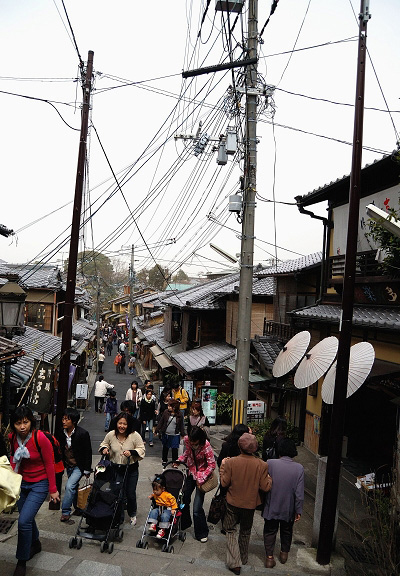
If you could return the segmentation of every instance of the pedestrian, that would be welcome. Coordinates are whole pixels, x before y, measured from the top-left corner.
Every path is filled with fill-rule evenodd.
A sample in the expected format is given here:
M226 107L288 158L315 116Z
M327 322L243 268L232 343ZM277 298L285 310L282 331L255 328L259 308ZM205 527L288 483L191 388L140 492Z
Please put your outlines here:
M64 496L61 507L62 513L60 521L71 525L75 522L70 518L73 504L76 510L77 493L80 479L84 474L87 478L90 476L92 460L92 452L90 436L88 431L78 425L80 414L75 408L66 408L63 415L62 420L63 432L57 438L60 444L64 464L67 475Z
M114 385L108 383L104 380L104 376L101 374L95 384L94 392L95 400L95 413L102 413L103 411L105 399L108 390L114 389Z
M155 505L151 510L148 516L148 534L155 534L157 531L156 538L161 539L165 538L167 529L169 528L171 517L175 516L178 509L177 503L175 497L166 490L166 482L165 477L162 475L156 475L152 483L153 492L149 497Z
M120 354L125 354L126 345L124 341L124 339L122 339L120 344L119 345L119 351L122 353Z
M180 409L183 417L185 417L186 412L189 399L189 396L187 391L183 388L182 387L179 382L175 382L172 387L172 395L173 399L178 400L180 404Z
M26 562L41 551L41 543L39 539L39 532L35 521L35 517L50 491L50 498L52 502L58 502L60 497L56 487L54 463L54 453L50 440L40 431L36 431L36 421L31 410L25 406L19 406L10 416L10 426L12 431L9 435L9 440L11 451L11 465L14 471L22 476L21 490L17 505L19 513L18 524L18 536L16 556L18 562L14 572L14 576L26 576Z
M112 355L113 348L113 344L112 340L108 340L107 345L107 355L110 356Z
M268 464L256 457L255 453L258 449L258 444L254 435L245 432L238 440L240 455L230 458L226 458L222 461L220 469L220 480L223 487L227 488L226 502L226 512L222 523L227 535L227 565L229 570L238 575L241 571L241 566L248 562L248 550L255 509L261 502L260 491L267 492L271 489L272 480L268 472ZM237 538L237 528L239 524L239 535Z
M187 428L187 434L190 435L190 431L193 426L197 426L204 429L207 435L208 440L209 438L209 429L210 425L208 419L203 413L201 402L197 400L192 403L190 409L190 414L188 419Z
M120 364L122 356L121 356L120 352L117 352L117 354L114 360L114 364L116 368L116 373L120 373Z
M132 376L134 374L136 370L135 365L135 358L133 355L133 353L130 354L128 365L129 371L129 372Z
M156 402L153 396L153 391L149 388L141 401L140 406L140 413L139 418L142 423L142 438L145 444L145 439L146 427L148 427L149 435L149 446L152 447L153 445L153 428L155 417L157 413L156 406Z
M293 458L297 455L297 450L293 440L286 438L281 441L279 448L279 458L268 460L269 472L272 478L272 489L267 495L264 509L262 515L264 519L264 544L266 555L266 568L273 568L276 564L274 557L274 550L277 532L280 528L280 538L281 548L279 558L282 564L286 563L291 546L294 522L300 521L303 508L304 496L304 468L300 463L294 462Z
M279 447L282 440L286 437L287 425L287 420L280 416L279 416L272 421L269 429L264 436L263 440L262 455L262 459L265 461L270 460L268 459L278 458Z
M160 422L160 419L164 411L167 409L169 400L171 399L171 391L169 388L165 387L162 391L160 395L158 404L157 408L158 412L158 419Z
M171 447L172 460L176 461L178 457L178 452L180 439L185 436L183 418L181 414L179 402L173 399L169 400L167 409L163 413L156 428L156 433L161 433L162 435L161 441L163 446L162 453L162 464L165 468L168 460L168 452Z
M223 459L227 457L234 457L240 455L240 449L238 445L238 441L241 436L245 433L249 433L250 430L248 426L244 424L237 424L226 438L221 447L217 460L218 467L220 467Z
M102 348L98 355L98 373L102 375L104 362L105 360L105 356Z
M126 374L126 368L125 370L126 364L126 357L125 353L121 353L120 366L120 370L118 371L122 374Z
M204 430L196 426L191 429L190 435L184 438L185 449L183 454L178 457L178 462L182 462L186 464L188 468L188 473L185 485L183 500L184 506L182 510L181 529L185 530L191 526L192 522L190 512L191 494L195 491L195 496L193 504L193 512L194 530L195 538L202 543L207 542L209 530L203 506L205 494L201 489L202 484L212 475L216 467L216 464L213 451Z
M118 411L118 405L115 390L110 390L109 395L106 401L105 408L106 417L105 422L105 431L108 432L110 424L112 418L115 417Z
M133 431L133 424L131 416L127 412L122 412L116 416L116 427L113 431L108 432L101 444L99 450L102 456L108 456L115 469L116 480L122 482L126 471L126 466L128 466L127 475L125 485L125 494L127 501L127 511L130 518L130 525L136 526L137 505L136 490L139 474L139 461L143 459L145 455L145 447L141 437L137 432ZM124 514L123 507L122 514Z
M132 400L134 403L136 407L134 415L135 418L138 418L140 408L140 404L142 399L142 391L138 388L138 383L135 379L131 384L130 388L127 391L125 399L128 400Z

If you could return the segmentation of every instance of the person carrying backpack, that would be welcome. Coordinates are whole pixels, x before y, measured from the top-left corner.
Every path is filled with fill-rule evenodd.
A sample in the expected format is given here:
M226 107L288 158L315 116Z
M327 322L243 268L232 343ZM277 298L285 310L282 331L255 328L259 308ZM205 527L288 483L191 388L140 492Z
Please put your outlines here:
M58 438L63 456L64 463L68 477L65 489L64 498L62 502L62 514L59 521L73 525L74 521L70 517L73 503L76 508L77 494L80 479L84 475L89 478L91 470L92 456L92 452L90 436L88 432L78 425L79 419L79 412L73 408L67 408L64 412L62 419L63 431Z
M11 414L10 421L11 432L9 439L11 450L11 465L14 471L22 476L21 490L20 497L17 503L19 513L18 526L18 540L16 554L18 562L14 572L14 576L26 576L26 562L41 551L41 543L39 539L39 532L35 520L35 516L49 493L52 501L59 501L59 493L57 489L55 480L54 455L51 443L41 431L36 431L36 421L31 410L25 406L20 406Z

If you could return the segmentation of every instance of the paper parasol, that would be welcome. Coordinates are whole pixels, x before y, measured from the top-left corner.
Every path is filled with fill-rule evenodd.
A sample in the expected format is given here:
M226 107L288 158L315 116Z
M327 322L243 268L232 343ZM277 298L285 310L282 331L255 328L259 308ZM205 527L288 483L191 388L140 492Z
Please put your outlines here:
M274 377L281 377L287 373L295 367L304 355L310 342L311 336L308 331L302 331L297 334L287 342L283 349L279 353L275 361L272 372Z
M350 348L349 369L347 388L347 398L349 397L361 387L371 370L375 357L374 347L369 342L361 342L354 345ZM322 400L328 404L333 404L337 362L335 361L328 372L323 383L321 392Z
M338 347L338 339L333 336L324 339L312 348L312 350L307 353L301 362L295 374L294 385L298 388L306 388L318 380L330 367L336 355Z

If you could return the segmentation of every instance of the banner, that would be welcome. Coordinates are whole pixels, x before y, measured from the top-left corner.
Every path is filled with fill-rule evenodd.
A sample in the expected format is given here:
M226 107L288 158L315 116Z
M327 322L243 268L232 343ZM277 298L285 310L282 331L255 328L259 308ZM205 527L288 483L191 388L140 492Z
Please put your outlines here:
M33 411L40 413L50 413L52 393L54 378L54 366L46 362L35 360L34 363L34 373L35 375L32 380L31 388L31 392L28 403L28 407Z
M190 402L192 402L193 398L193 381L184 381L183 385L184 384L183 388L185 389L189 396Z
M70 390L73 379L75 375L76 369L77 368L76 365L70 364L69 376L68 383L68 391Z
M211 425L216 423L216 414L217 392L217 388L203 387L201 390L201 401L202 407L204 414L208 419L210 424Z

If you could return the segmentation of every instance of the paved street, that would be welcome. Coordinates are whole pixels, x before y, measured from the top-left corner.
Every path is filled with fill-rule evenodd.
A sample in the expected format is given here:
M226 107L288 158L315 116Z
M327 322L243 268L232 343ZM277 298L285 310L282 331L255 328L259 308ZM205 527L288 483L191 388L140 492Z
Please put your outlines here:
M149 508L148 496L151 491L151 480L155 473L161 470L161 443L155 438L154 448L146 447L146 457L141 463L137 490L138 504L138 526L124 525L124 537L122 543L115 543L113 554L101 553L99 542L84 540L81 550L69 549L68 540L74 535L79 518L75 517L76 525L66 525L59 522L60 512L48 510L48 503L43 505L37 517L43 551L28 563L27 576L49 576L58 573L67 576L127 576L133 573L137 576L172 576L188 574L192 576L205 576L217 574L230 574L225 565L225 536L220 533L220 525L211 528L208 543L202 544L193 538L192 528L187 531L187 540L183 543L177 539L173 542L174 554L161 553L161 545L153 538L149 538L149 550L136 549L136 542L140 538ZM311 542L314 502L311 493L307 490L304 512L301 521L295 525L294 541L288 562L285 566L279 564L273 569L273 573L289 576L304 574L327 574L344 575L343 559L334 553L330 567L321 567L315 561L316 550L311 548ZM263 523L260 513L256 512L252 535L248 565L243 567L242 574L269 572L264 566L264 552L262 535ZM94 413L94 399L92 392L88 410L84 412L80 424L91 432L93 452L93 466L98 460L98 447L104 436L104 415ZM9 533L1 537L0 552L1 576L12 576L15 566L16 522ZM137 379L141 385L141 379L136 376L116 374L112 357L106 357L104 372L105 379L114 385L119 403L123 400L132 379ZM315 457L301 447L298 459L303 462L312 487L315 474ZM218 451L228 427L216 427L211 429L213 450ZM205 507L207 512L212 495L206 494Z

